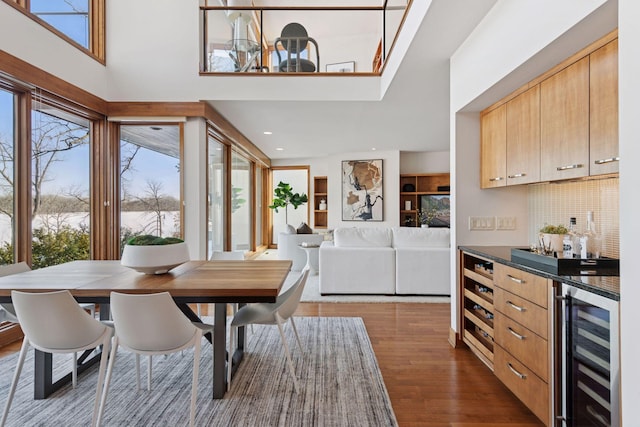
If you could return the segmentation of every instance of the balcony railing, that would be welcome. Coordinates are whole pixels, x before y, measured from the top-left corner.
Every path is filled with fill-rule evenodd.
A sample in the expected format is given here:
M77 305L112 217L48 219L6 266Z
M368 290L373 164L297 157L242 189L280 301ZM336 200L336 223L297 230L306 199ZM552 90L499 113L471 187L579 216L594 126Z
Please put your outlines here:
M411 0L385 0L382 6L334 7L276 7L240 6L246 1L238 0L228 0L228 6L201 6L201 74L240 73L284 73L295 75L349 73L379 75L390 52L410 4Z

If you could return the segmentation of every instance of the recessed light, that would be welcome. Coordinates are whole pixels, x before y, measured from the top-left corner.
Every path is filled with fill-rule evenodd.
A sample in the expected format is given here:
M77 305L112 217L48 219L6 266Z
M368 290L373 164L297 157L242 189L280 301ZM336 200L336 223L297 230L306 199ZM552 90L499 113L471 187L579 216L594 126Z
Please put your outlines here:
M162 127L152 126L149 128L156 131L162 130Z
M284 148L280 147L278 147L277 146L276 151L284 151Z
M264 131L263 134L266 135L272 135L272 132L270 131Z
M376 151L376 148L374 147L371 148L372 151Z

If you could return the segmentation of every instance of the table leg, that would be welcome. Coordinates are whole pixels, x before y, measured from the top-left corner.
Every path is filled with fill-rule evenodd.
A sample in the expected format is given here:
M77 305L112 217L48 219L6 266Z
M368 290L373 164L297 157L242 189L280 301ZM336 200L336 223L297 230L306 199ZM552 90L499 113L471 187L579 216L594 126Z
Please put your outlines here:
M47 398L51 394L72 381L72 374L68 373L55 382L53 382L52 367L53 358L51 353L43 352L39 350L34 350L34 399L38 400ZM94 350L85 350L78 359L77 372L79 375L94 364L99 362L102 354L101 351L97 351L95 355L89 357Z
M213 399L223 398L226 390L226 371L225 367L226 363L226 323L227 303L215 303L213 347Z

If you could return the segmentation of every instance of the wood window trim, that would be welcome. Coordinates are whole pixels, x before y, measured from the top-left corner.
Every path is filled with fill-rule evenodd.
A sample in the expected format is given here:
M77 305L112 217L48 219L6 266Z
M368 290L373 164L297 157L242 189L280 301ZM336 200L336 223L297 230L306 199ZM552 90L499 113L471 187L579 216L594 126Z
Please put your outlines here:
M105 0L89 0L89 48L84 47L45 21L29 11L29 0L1 0L5 3L67 42L100 63L106 65L105 45L106 35Z

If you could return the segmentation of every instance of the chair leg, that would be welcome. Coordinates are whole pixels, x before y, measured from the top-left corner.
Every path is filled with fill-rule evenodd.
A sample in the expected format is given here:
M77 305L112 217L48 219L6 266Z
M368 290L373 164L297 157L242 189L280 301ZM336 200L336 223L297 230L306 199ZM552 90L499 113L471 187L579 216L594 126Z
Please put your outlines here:
M108 356L111 337L110 336L105 339L103 344L100 362L96 394L93 413L92 422L92 427L97 427L99 421L100 415L101 397L103 392Z
M296 326L294 320L293 316L289 318L290 321L295 335L298 346L299 349L301 353L304 353Z
M233 361L233 354L235 351L234 345L235 337L235 327L230 326L230 331L229 346L227 356L227 391L229 391L231 386L232 365Z
M150 354L148 357L148 363L147 382L147 390L150 391L151 389L152 369L152 357Z
M190 408L190 427L193 427L195 423L195 413L197 398L198 377L199 373L200 354L201 350L201 344L202 332L199 331L195 339L194 350L193 373L192 388L192 392Z
M77 353L75 352L73 353L72 366L72 388L76 388L77 382Z
M0 422L0 427L4 427L9 411L16 389L21 372L29 347L29 342L27 338L24 338L20 352L18 362L11 385L11 386L3 414L2 419Z
M136 353L135 356L136 379L137 392L138 390L139 392L141 387L140 384L140 357L138 353Z
M103 390L100 402L96 424L98 427L101 423L105 405L111 378L113 369L115 362L118 345L118 340L117 335L113 340L113 341L110 353L106 372L106 376L104 382ZM102 365L102 359L101 362Z
M276 313L275 316L277 324L285 351L285 353L289 367L290 372L293 378L295 391L297 392L299 391L297 379L295 372L288 345L285 337L283 328L282 319L278 313Z

